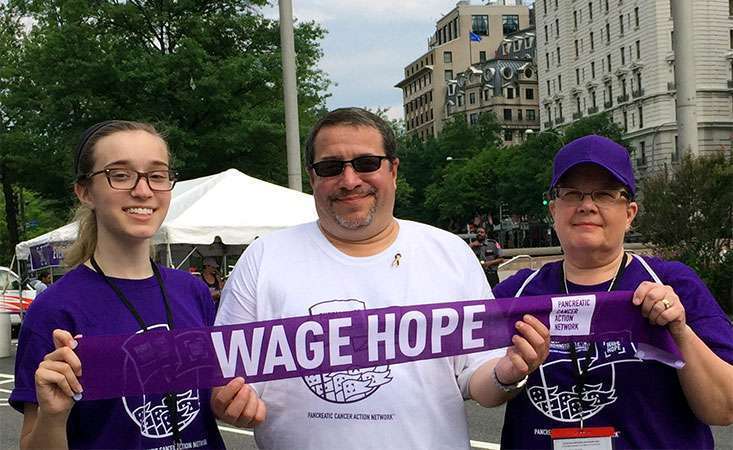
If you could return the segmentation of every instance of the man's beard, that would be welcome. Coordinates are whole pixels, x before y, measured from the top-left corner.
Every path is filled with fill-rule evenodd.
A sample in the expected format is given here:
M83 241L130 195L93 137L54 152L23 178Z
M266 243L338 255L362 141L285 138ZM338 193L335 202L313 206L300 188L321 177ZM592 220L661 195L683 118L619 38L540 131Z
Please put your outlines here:
M366 215L362 217L350 218L340 215L333 209L330 210L337 224L345 229L354 230L369 226L373 221L377 208L376 189L372 187L371 188L357 191L345 191L331 198L332 201L339 198L355 194L362 195L370 195L374 196L374 202L369 209Z

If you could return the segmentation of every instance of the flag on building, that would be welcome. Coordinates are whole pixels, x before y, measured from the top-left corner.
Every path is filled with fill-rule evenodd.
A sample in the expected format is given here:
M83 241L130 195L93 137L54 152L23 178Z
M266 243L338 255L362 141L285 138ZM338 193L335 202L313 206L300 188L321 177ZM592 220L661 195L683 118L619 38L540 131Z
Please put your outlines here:
M480 42L481 40L481 36L473 32L469 32L470 41L476 42Z

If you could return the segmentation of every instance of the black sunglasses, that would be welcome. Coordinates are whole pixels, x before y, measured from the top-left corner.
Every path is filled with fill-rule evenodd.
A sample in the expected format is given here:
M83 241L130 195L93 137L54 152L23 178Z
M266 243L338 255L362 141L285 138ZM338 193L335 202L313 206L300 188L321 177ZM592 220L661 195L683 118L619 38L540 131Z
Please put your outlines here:
M350 164L354 170L359 173L368 173L377 171L381 166L382 160L391 160L392 158L385 156L368 155L355 158L347 161L341 160L325 160L311 165L317 175L321 177L330 177L337 176L343 173L346 164Z

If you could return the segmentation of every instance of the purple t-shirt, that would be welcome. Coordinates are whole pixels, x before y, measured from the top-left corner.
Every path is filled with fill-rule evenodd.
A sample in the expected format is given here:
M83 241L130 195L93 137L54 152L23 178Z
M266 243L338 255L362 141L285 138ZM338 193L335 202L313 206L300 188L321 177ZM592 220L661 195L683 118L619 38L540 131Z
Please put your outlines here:
M551 343L549 356L544 364L530 376L525 390L507 404L501 444L502 449L551 449L553 444L548 431L554 428L579 427L579 418L584 417L584 426L614 426L618 434L613 440L615 450L644 448L665 449L713 449L714 443L710 428L695 417L690 408L679 383L676 370L655 361L642 361L634 357L635 351L632 345L609 341L590 346L590 359L585 359L589 346L577 345L574 358L567 344ZM687 323L704 342L723 360L733 363L733 326L698 276L682 263L643 257L663 283L672 286L684 305ZM522 295L564 293L559 262L544 265L524 289ZM654 281L648 270L634 257L614 289L633 291L643 281ZM496 286L492 291L497 298L514 297L523 283L533 272L525 269ZM599 285L584 286L567 283L570 293L604 291L610 287L610 281ZM584 369L589 360L581 402L577 394L578 374L575 360Z
M134 317L112 290L96 272L82 265L71 271L41 294L32 304L21 328L15 370L15 388L10 397L10 405L22 412L24 403L37 403L35 391L34 373L45 355L54 350L52 331L57 328L68 330L73 335L81 334L87 336L133 334L141 330ZM126 397L112 400L80 401L74 405L67 423L69 448L101 448L154 449L171 445L173 441L168 408L163 402L163 396L148 395L140 397ZM214 325L215 308L206 286L188 273L161 267L161 273L173 314L174 329L182 329ZM209 406L210 390L192 390L177 394L181 442L188 448L225 448ZM165 308L160 289L155 277L141 280L109 278L128 298L149 328L167 328Z

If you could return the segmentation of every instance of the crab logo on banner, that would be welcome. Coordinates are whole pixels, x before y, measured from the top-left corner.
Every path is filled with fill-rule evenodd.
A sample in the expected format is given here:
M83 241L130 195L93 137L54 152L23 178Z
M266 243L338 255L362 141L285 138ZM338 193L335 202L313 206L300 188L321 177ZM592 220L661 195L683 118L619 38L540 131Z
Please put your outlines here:
M142 435L148 438L161 438L171 436L173 432L169 406L165 405L165 395L143 395L139 396L122 397L124 407L128 415L138 426ZM157 371L154 367L173 363L174 355L158 355L146 348L133 347L127 348L125 366L132 363L136 368L135 372L140 383L144 385L151 377L155 377ZM196 418L200 410L200 403L199 392L196 388L185 392L176 394L176 400L179 430L183 430ZM157 324L149 327L150 330L157 329L169 330L168 324ZM136 334L140 334L143 330L139 330Z
M335 403L352 403L365 399L374 393L379 387L392 381L390 365L383 365L374 367L311 375L302 377L309 389L321 399ZM357 300L352 299L348 300L335 300L318 303L309 308L310 316L325 313L358 310L366 310L364 302ZM351 345L358 346L366 345L366 332L364 332L364 341L354 340Z

